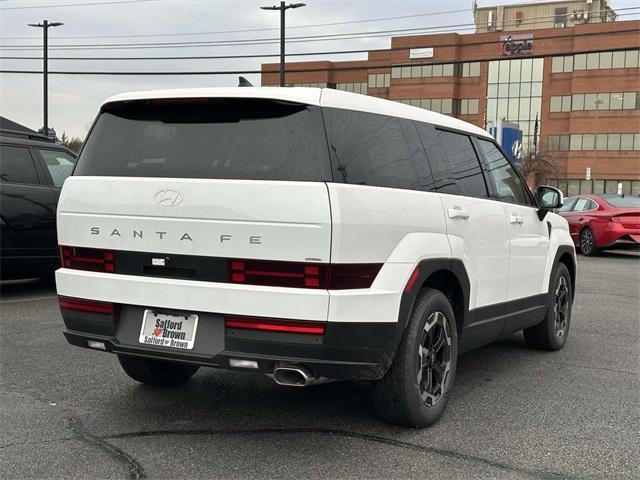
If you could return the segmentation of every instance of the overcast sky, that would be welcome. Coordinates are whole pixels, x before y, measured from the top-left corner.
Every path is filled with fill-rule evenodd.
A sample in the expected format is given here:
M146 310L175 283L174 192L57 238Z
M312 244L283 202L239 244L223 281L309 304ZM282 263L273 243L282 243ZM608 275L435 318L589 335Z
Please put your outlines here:
M70 50L55 50L54 44L92 45L110 43L184 42L278 37L279 12L259 10L259 6L280 3L273 0L121 0L0 0L0 45L33 45L31 50L0 50L0 56L41 56L42 31L26 25L46 20L64 22L64 26L50 29L50 57L67 56L132 57L205 55L278 54L279 44L223 47ZM471 0L428 1L380 0L305 0L306 7L287 12L287 37L412 28L441 28L450 25L473 24ZM103 99L123 91L200 86L235 86L238 76L217 75L187 76L83 76L49 75L49 124L59 133L84 138ZM98 71L173 71L258 70L261 63L278 61L275 57L267 59L92 61L49 60L49 70ZM0 73L0 114L37 130L42 124L42 75ZM390 47L390 36L377 38L291 43L287 47L288 52L386 48ZM40 70L41 60L0 60L0 70ZM407 18L315 27L307 25L394 17L411 16ZM366 54L318 57L295 57L295 60L313 59L366 59ZM638 6L637 0L612 0L614 10ZM236 32L164 36L138 36L145 35L230 31ZM513 2L502 0L479 0L479 6ZM640 10L636 14L623 16L621 20L640 19ZM259 75L246 75L255 85L259 85ZM473 32L470 27L450 29L464 33Z

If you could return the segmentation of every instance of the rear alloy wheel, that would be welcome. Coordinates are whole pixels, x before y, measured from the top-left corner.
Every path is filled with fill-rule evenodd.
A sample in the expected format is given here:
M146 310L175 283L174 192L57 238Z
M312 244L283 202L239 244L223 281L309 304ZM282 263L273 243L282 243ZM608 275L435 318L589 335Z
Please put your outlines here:
M128 376L137 381L146 384L156 386L176 386L184 383L188 380L195 374L199 367L191 365L174 363L132 356L118 355L118 359L123 369Z
M595 237L592 230L588 226L580 233L580 248L582 253L586 256L594 256L598 254L598 249L595 241Z
M568 269L565 264L560 263L556 268L550 284L549 301L547 312L545 317L542 322L524 330L524 334L527 345L532 348L547 350L558 350L562 348L566 341L569 331L572 303L572 296L571 277Z
M457 360L457 333L454 312L447 298L442 292L432 289L424 289L418 295L393 363L383 378L374 384L373 392L375 406L380 416L389 422L410 427L426 427L437 421L443 414L454 382Z

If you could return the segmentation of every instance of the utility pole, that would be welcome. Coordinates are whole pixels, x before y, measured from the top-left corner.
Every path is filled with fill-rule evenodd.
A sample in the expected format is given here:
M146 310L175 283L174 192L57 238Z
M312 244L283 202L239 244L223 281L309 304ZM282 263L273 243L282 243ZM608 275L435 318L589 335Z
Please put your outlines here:
M286 6L284 1L281 1L279 6L259 7L264 10L280 10L280 86L285 87L285 11L288 9L292 9L305 6L307 4L301 3L293 3Z
M62 26L63 22L48 22L48 20L43 20L42 23L34 24L28 24L29 26L43 29L43 104L43 131L46 136L49 136L48 121L48 28L53 27Z

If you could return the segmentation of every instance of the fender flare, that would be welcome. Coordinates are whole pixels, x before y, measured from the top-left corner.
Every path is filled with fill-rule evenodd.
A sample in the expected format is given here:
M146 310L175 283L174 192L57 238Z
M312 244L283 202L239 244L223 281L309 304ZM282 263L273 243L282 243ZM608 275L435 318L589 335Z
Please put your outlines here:
M420 269L417 277L414 281L411 289L402 293L398 315L398 323L396 329L393 346L394 356L396 352L409 321L409 317L413 309L418 294L422 286L430 276L439 271L446 271L452 274L457 280L462 290L462 312L457 312L458 314L462 313L462 319L455 319L458 327L458 335L462 334L461 328L468 319L470 291L470 284L468 276L462 260L449 258L433 258L422 260L416 265L416 269Z
M575 247L567 245L559 245L556 251L552 265L551 273L553 272L560 262L561 257L566 254L571 258L571 264L569 269L571 277L571 286L572 290L571 295L572 302L574 301L575 297L576 286L577 268L575 257Z

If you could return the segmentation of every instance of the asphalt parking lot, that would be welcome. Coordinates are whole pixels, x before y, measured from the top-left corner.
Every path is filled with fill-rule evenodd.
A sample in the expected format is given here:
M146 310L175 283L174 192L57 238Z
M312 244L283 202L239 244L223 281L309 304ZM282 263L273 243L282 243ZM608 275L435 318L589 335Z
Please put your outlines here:
M460 357L457 382L446 416L431 429L415 430L389 426L376 418L367 386L336 383L301 389L279 387L265 377L202 368L188 385L170 391L139 385L122 373L115 356L66 345L53 286L44 284L13 285L3 288L0 329L0 471L3 478L165 478L548 478L637 478L640 471L639 349L640 315L640 255L610 253L598 258L579 257L578 283L570 334L565 350L552 354L526 349L521 333Z

